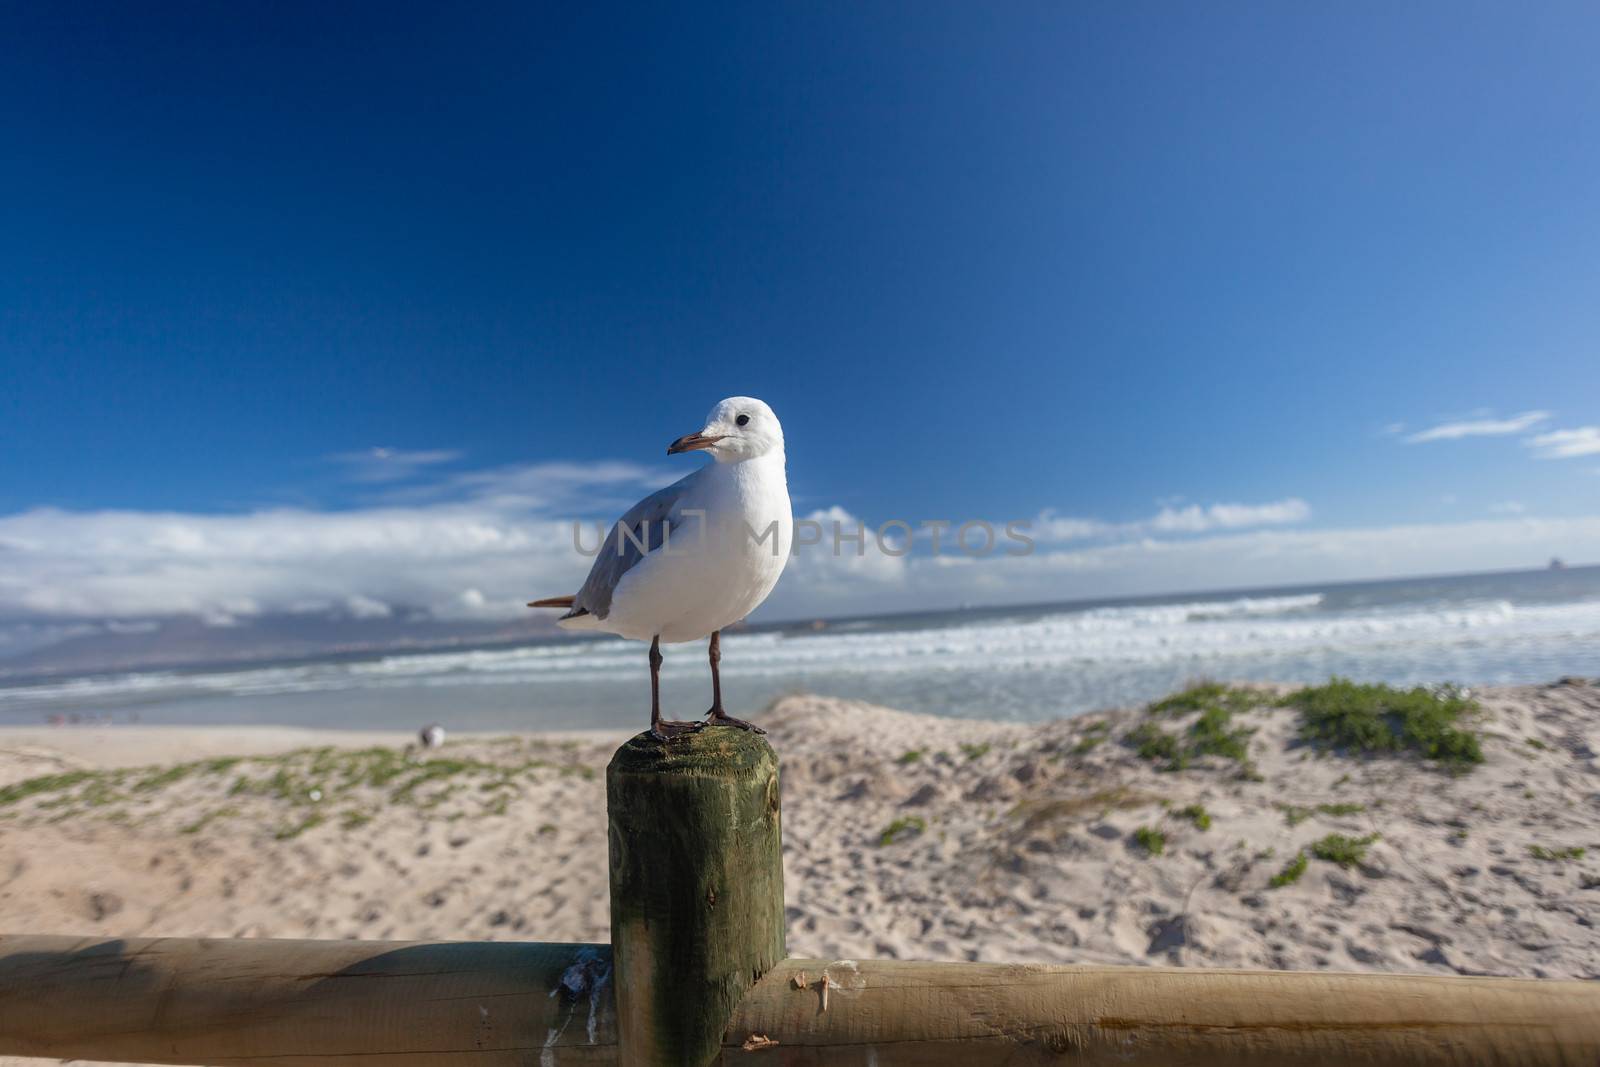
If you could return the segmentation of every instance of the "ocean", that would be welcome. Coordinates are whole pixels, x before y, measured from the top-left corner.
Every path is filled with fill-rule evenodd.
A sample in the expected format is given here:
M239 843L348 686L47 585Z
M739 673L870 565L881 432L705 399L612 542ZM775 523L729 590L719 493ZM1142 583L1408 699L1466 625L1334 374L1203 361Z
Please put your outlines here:
M1440 577L955 611L749 627L724 636L722 677L730 713L746 714L787 693L810 691L942 715L1017 721L1035 721L1145 702L1197 678L1314 683L1335 675L1400 684L1541 682L1569 674L1600 675L1600 566L1558 570ZM215 667L108 673L0 686L0 724L35 724L57 718L187 724L273 724L409 730L433 720L459 731L644 727L649 712L645 646L614 639L565 636L522 645ZM710 702L704 643L665 647L664 706L669 717L696 717Z

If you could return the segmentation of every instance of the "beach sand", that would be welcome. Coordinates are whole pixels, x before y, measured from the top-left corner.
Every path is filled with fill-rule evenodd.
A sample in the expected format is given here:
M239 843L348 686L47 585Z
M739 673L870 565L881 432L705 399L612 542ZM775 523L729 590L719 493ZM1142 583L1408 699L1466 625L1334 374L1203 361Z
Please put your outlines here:
M1152 717L1136 708L1037 725L1011 725L924 716L835 699L790 696L760 716L782 761L789 947L794 955L1393 971L1568 978L1600 976L1600 687L1571 678L1551 685L1479 689L1484 763L1459 774L1411 757L1363 758L1320 753L1296 740L1297 711L1266 705L1237 713L1233 725L1251 729L1247 763L1210 755L1175 773L1139 757L1125 736ZM119 726L0 730L0 930L17 933L326 938L606 940L608 924L603 768L621 736L594 734L456 738L435 752L405 752L406 738L371 733ZM1346 866L1306 851L1332 833L1372 841ZM1271 883L1303 853L1304 872L1289 885Z

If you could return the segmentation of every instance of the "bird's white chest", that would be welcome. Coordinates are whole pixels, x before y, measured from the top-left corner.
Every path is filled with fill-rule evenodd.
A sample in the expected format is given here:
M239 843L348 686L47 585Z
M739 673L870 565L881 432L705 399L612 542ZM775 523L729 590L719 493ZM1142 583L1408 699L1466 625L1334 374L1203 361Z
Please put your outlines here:
M624 636L646 639L658 635L667 643L696 640L744 618L770 595L787 561L792 541L792 516L781 456L707 468L680 506L678 520L669 541L629 571L618 584L607 628Z

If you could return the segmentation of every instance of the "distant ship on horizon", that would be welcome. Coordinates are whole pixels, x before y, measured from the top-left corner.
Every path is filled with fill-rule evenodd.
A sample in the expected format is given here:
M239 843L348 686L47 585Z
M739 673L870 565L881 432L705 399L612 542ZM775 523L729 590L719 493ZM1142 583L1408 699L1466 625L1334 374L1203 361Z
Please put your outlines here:
M1555 571L1566 570L1566 565L1560 557L1552 557L1549 562L1548 566L1548 570Z

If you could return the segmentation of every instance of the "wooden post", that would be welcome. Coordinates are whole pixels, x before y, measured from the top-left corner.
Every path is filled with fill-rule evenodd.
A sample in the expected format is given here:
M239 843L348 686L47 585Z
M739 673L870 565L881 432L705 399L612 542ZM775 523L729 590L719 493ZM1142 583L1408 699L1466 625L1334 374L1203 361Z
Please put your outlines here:
M610 861L611 924L618 1019L619 1062L630 1067L702 1067L718 1059L727 1022L749 987L786 956L777 756L762 736L737 728L713 727L663 743L643 732L619 748L607 770Z

